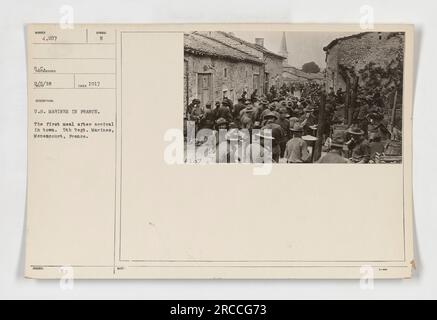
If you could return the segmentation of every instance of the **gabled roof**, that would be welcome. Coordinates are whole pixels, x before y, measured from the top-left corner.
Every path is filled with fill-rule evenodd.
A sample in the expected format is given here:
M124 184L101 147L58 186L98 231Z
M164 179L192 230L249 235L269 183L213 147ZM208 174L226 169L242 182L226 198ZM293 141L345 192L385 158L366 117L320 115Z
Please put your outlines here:
M218 57L235 61L242 61L260 64L263 64L263 62L255 56L249 54L240 50L234 48L216 40L201 34L195 33L184 33L184 51L196 55Z
M322 49L325 51L327 51L340 42L344 40L346 40L356 38L360 38L365 35L370 33L372 32L364 32L360 33L352 35L339 38L338 38L334 40L325 47Z
M308 73L298 69L292 66L288 65L284 67L284 72L288 73L292 75L310 80L320 80L324 79L324 77L323 73Z
M235 36L227 32L221 31L216 31L219 33L227 37L247 46L262 52L268 55L274 56L274 57L282 59L286 59L287 58L277 53L275 53L269 50L262 46L258 45L254 43L251 43Z
M329 44L325 47L322 49L325 51L327 51L340 42L346 40L356 38L360 38L365 35L367 34L374 33L383 33L381 32L375 31L372 31L368 32L364 32L348 36L340 38L334 40ZM390 32L390 36L400 35L404 33L402 32Z

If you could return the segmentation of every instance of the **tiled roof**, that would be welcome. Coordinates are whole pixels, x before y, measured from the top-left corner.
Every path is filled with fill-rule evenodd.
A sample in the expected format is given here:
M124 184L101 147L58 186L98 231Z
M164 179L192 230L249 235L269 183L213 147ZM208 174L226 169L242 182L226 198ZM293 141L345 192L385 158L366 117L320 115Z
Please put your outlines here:
M360 33L352 35L339 38L338 38L334 40L325 47L322 49L325 51L327 51L340 42L344 40L346 40L354 38L361 38L362 36L367 34L371 32L363 32L361 33Z
M325 78L324 77L323 73L307 73L294 67L290 66L286 66L285 68L284 66L284 72L290 73L292 75L310 80L322 80Z
M220 33L224 35L229 38L239 42L249 47L253 48L262 52L269 55L282 59L286 59L287 58L277 53L271 51L262 46L246 41L231 34L223 31L217 31Z
M264 64L261 60L254 56L240 50L239 50L201 34L193 33L184 33L184 51L192 54L224 58L235 61L243 61L260 64Z
M342 37L343 38L338 38L334 40L325 47L322 49L325 51L327 51L340 42L346 40L356 38L360 38L365 35L371 33L381 33L377 31L372 31L370 32L364 32L348 36ZM392 35L404 34L402 32L391 32Z

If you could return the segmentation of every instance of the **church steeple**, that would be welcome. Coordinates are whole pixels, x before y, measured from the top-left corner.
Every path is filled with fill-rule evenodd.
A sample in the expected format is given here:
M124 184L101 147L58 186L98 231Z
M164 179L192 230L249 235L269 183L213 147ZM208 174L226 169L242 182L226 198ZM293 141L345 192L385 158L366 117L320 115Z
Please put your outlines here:
M285 32L283 32L282 37L280 49L279 54L285 57L284 64L287 64L288 62L288 53L286 40L286 36Z

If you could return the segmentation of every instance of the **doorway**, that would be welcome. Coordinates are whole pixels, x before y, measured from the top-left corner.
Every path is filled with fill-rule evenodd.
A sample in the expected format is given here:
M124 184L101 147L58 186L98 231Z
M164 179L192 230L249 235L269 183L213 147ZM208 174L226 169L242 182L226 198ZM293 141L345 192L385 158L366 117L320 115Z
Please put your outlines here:
M201 107L205 107L206 103L211 102L212 104L212 76L211 74L203 73L199 73L198 76L198 97L201 103Z

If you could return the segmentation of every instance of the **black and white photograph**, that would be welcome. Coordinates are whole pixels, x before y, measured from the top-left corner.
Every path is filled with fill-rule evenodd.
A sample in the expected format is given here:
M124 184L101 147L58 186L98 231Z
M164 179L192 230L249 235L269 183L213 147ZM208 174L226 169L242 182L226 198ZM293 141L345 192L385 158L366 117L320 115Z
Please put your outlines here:
M241 163L318 163L379 164L402 163L402 137L405 34L401 32L298 32L193 31L184 33L184 129L186 148L186 162Z

